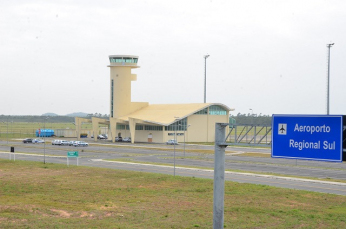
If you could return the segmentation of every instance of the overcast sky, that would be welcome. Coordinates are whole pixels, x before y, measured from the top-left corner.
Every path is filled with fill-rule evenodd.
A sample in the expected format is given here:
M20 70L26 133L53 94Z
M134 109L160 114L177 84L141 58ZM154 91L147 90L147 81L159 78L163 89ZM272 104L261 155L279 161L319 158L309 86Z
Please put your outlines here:
M262 0L226 1L215 0L127 1L32 1L0 1L0 115L40 115L49 111L62 115L74 112L80 112L109 114L109 55L138 55L141 68L133 70L138 80L132 83L132 101L154 104L175 103L203 103L204 93L204 55L209 54L207 61L207 102L222 103L236 110L232 114L251 113L250 108L257 114L326 114L327 94L327 43L335 43L331 50L330 93L330 114L346 114L346 1L299 0L295 1Z

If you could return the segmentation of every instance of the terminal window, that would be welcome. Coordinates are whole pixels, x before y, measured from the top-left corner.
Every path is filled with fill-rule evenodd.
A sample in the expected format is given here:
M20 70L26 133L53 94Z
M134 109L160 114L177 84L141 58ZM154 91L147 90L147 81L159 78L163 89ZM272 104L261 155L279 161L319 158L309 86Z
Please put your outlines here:
M221 106L213 105L209 107L209 115L227 115L227 111L223 108Z
M124 129L129 130L129 125L117 124L116 129L119 130L126 130Z
M165 126L165 131L185 131L187 128L187 118L186 118L179 120L168 126Z
M205 115L209 112L208 111L207 108L203 109L193 114L200 115Z
M110 57L109 60L110 58L110 63L136 63L138 62L138 58L124 57Z

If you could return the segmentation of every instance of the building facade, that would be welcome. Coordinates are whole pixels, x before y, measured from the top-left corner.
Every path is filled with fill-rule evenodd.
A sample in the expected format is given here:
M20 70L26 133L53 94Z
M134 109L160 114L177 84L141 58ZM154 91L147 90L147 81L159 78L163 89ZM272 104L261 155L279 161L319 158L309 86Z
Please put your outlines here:
M215 123L229 123L229 112L231 109L225 105L218 103L169 104L155 104L151 105L147 102L132 102L131 97L131 82L137 80L137 75L132 74L132 69L139 68L138 64L138 56L124 55L112 55L108 57L110 62L108 66L110 69L110 119L106 120L94 117L90 120L81 118L76 118L76 122L77 134L83 122L92 122L94 135L97 136L100 124L104 124L109 125L109 136L114 143L116 137L130 137L132 143L137 142L152 142L161 143L175 138L179 141L194 142L213 142L215 137Z

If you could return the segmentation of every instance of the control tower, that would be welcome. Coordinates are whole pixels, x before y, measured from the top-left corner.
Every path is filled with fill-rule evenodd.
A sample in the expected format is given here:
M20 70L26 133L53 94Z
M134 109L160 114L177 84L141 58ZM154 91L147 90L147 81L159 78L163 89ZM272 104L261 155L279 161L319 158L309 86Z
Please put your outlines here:
M149 105L149 103L145 102L131 102L131 81L137 81L137 75L131 73L133 68L140 68L137 65L138 60L138 56L126 55L109 55L110 65L107 66L110 67L110 118L118 118L129 114L140 109Z

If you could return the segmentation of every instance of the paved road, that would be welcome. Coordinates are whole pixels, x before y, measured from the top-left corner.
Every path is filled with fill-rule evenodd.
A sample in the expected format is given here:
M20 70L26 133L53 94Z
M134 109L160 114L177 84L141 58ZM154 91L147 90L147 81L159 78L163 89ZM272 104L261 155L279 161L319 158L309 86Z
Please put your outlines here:
M118 143L114 144L92 144L88 147L53 146L46 143L46 162L51 163L66 163L66 151L72 151L79 150L81 157L79 161L80 165L88 166L130 170L146 172L153 172L167 174L173 174L173 161L174 155L173 146L168 146L160 144L138 144L134 145L123 143ZM266 157L249 157L241 156L242 153L253 152L267 154L271 153L269 149L260 149L228 147L226 153L226 157L225 166L226 170L232 170L245 171L253 173L260 172L304 177L327 178L346 180L346 165L342 163L321 162L283 159L274 159ZM313 182L301 179L293 179L275 176L266 176L231 172L227 171L225 175L225 179L239 182L263 184L280 187L308 190L346 195L346 185L337 183L313 181ZM182 150L183 146L179 145L176 149L176 175L183 176L190 176L208 178L213 178L213 170L214 164L212 151L214 146L186 145L186 157L182 158L184 154ZM10 145L15 147L16 155L16 159L27 160L43 161L44 145L25 144L18 142L12 142L8 145L4 142L0 142L0 151L9 152ZM0 157L5 158L9 158L9 153L0 153ZM161 166L155 165L148 165L144 163L150 163L161 164ZM196 167L205 169L193 169L184 167ZM75 159L70 159L71 164L76 163ZM120 160L122 161L106 161L110 159Z

